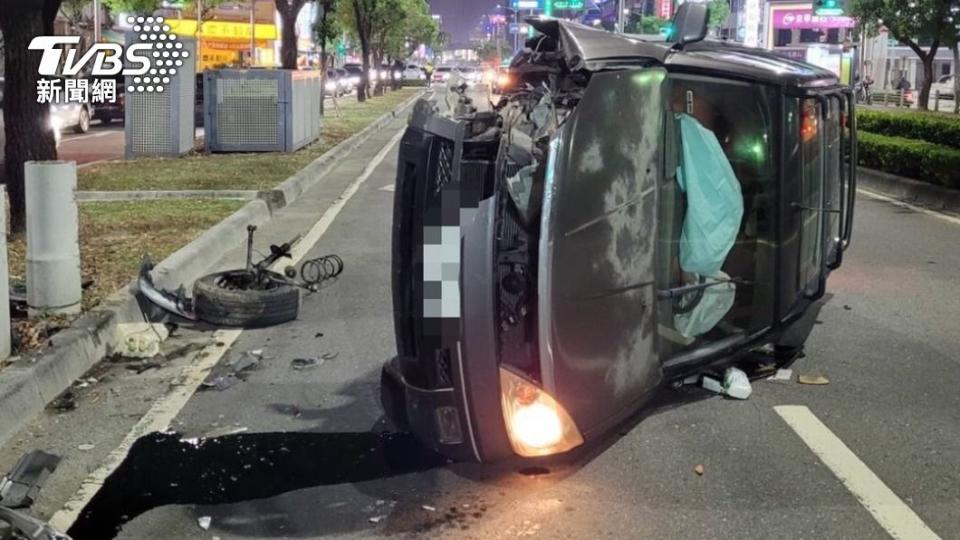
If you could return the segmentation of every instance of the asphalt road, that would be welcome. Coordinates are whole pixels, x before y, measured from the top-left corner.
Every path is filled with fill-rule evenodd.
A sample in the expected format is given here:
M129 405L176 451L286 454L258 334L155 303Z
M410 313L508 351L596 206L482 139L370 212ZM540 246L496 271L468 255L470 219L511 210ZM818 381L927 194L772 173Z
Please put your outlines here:
M611 441L578 462L531 470L515 463L493 466L443 463L415 451L416 445L403 435L388 437L378 398L379 366L395 352L390 301L390 238L396 146L390 149L325 231L308 256L336 253L347 263L343 276L317 294L305 297L299 321L277 327L242 332L213 370L225 373L246 351L262 350L265 359L229 389L195 392L176 416L171 428L188 438L220 430L244 430L214 442L180 442L181 434L140 438L121 467L99 491L82 522L88 534L122 525L117 538L367 538L385 536L447 538L882 538L910 526L911 514L941 538L960 538L960 362L956 356L960 339L960 249L960 220L953 221L864 196L858 198L853 243L840 270L830 277L828 297L803 357L793 365L795 374L824 374L831 382L824 386L759 381L748 401L725 400L695 389L665 390L655 406ZM345 187L376 161L371 157L402 128L399 120L335 171L329 179L263 229L264 236L278 240L311 226ZM829 467L774 408L786 404L806 407L873 477L858 469ZM850 484L867 477L867 490L885 484L902 506L861 503ZM293 358L330 357L306 371L291 368Z
M77 134L70 131L64 131L58 150L58 159L76 161L77 165L103 160L123 159L125 146L124 131L123 124L115 122L109 125L103 125L98 121L93 121L90 131L84 134Z

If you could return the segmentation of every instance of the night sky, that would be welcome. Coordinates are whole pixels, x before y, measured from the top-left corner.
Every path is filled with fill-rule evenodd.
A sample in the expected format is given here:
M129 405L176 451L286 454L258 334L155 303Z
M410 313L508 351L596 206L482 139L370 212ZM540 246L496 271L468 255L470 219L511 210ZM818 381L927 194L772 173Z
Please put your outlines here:
M450 34L453 42L460 42L468 40L470 32L477 24L482 14L492 12L497 4L508 0L459 0L428 0L431 7L431 13L442 15L442 30Z

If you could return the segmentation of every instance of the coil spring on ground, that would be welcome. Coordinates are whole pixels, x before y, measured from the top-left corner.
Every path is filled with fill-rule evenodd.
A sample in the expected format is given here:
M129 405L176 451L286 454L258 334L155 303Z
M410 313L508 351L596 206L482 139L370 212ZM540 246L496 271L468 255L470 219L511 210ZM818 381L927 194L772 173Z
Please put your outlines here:
M301 279L308 285L317 285L326 280L336 277L342 273L344 266L342 259L336 255L328 255L305 261L301 266L300 271Z

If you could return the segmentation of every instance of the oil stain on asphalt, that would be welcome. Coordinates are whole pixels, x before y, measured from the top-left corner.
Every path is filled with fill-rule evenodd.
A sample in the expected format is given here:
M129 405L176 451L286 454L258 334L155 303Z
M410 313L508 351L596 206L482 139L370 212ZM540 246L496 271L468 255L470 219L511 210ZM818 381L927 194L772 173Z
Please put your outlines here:
M128 455L80 514L68 533L74 540L102 540L115 537L123 525L137 516L154 508L165 505L233 503L269 497L295 490L324 485L361 482L430 469L445 464L446 460L425 449L409 434L362 432L328 433L287 432L283 433L245 433L206 439L185 439L177 433L155 433L142 437L132 446Z

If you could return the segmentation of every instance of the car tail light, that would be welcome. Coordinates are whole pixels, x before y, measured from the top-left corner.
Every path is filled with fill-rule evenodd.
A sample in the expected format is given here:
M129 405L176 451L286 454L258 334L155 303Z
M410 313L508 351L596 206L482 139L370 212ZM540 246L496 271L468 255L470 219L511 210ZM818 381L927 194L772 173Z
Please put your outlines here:
M501 401L507 433L514 451L520 456L529 457L542 456L564 452L583 444L583 439L575 424L563 407L551 396L541 388L505 368L500 367Z

